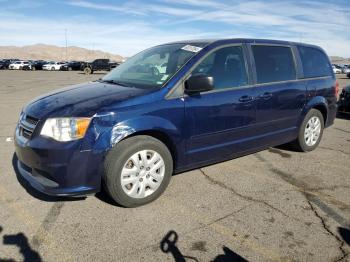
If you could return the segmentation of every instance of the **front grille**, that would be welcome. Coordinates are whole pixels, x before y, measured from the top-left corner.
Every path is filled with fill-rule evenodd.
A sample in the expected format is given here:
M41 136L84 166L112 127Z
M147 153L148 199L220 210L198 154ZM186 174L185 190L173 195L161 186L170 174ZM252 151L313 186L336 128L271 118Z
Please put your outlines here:
M20 120L19 123L19 135L25 137L23 138L29 139L31 138L37 124L38 124L39 120L39 119L27 115L23 115Z
M35 126L36 126L39 120L33 117L26 115L26 116L25 120L29 123Z

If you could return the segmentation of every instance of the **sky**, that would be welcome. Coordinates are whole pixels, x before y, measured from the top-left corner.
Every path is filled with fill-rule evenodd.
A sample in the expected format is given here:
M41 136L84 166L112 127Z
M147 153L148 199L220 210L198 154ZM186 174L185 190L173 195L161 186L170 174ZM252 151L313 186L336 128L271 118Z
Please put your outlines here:
M319 45L325 49L329 55L346 57L350 57L350 9L349 0L316 1L312 0L297 1L281 0L224 0L220 1L210 0L143 0L116 1L70 0L0 0L0 45L13 45L20 46L41 43L65 46L65 31L67 35L68 46L78 46L90 49L106 51L125 56L130 56L146 48L159 44L175 41L191 39L236 38L258 38L286 40L310 43Z

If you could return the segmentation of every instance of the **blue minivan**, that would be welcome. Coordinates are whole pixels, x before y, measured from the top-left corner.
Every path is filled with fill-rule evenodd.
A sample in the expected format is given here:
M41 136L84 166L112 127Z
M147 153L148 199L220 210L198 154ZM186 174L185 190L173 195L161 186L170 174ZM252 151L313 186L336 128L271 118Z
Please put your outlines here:
M124 207L136 207L153 201L164 192L173 174L238 157L274 146L290 143L295 148L304 152L314 150L320 142L324 128L333 124L336 115L338 86L328 57L322 49L316 46L284 41L244 39L183 41L156 46L139 53L97 81L81 84L58 90L35 99L23 108L15 133L15 141L18 170L22 177L36 189L46 194L60 196L79 196L95 193L104 188L115 201Z

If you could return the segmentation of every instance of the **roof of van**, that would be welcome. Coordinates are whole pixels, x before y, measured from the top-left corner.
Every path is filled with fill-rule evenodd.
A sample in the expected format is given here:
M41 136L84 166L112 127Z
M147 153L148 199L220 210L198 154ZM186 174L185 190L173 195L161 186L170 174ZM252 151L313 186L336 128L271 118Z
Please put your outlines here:
M169 44L180 44L199 45L203 46L216 43L216 44L235 43L254 43L267 44L286 45L299 45L312 47L317 48L321 48L315 45L314 45L303 43L288 41L279 40L265 39L260 39L240 38L230 38L228 39L207 39L189 40L179 41L168 43Z

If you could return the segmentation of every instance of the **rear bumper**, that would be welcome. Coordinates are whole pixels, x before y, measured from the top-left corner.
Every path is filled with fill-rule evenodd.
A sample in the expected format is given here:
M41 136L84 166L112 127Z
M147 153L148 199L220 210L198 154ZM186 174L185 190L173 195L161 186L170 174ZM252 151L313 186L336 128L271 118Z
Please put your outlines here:
M62 143L38 136L26 141L18 135L18 131L16 129L15 140L15 149L18 160L16 164L19 175L35 189L45 194L56 196L81 196L91 194L100 191L101 181L101 170L103 158L102 154L93 153L91 150L80 150L81 146L81 141L77 141Z
M334 120L335 120L337 114L338 106L335 102L333 105L328 107L327 118L325 125L325 128L329 127L334 124Z

